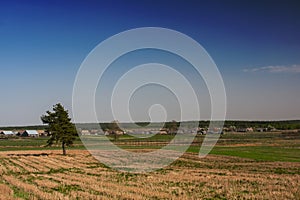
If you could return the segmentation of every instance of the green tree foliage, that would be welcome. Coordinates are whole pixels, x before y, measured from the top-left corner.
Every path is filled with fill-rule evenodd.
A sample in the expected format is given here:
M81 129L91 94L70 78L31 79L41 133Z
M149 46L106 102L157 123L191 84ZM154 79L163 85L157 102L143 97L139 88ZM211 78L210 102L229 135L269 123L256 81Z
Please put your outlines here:
M66 146L69 146L73 144L73 142L76 138L77 133L74 124L71 123L71 118L69 118L69 115L67 110L65 110L63 106L59 103L53 106L53 112L47 111L46 110L46 115L41 116L41 119L44 124L48 124L47 128L46 126L46 131L50 134L50 138L47 142L49 146L53 145L55 143L61 143L62 148L63 152L63 155L66 155Z
M119 126L119 122L116 120L112 121L110 124L109 122L108 129L109 133L114 136L114 137L115 142L118 138L119 137L118 132L121 131L122 131Z
M102 130L109 133L109 135L113 136L115 141L117 140L120 135L121 132L123 132L121 128L120 127L118 120L115 120L109 123L100 123L100 126Z
M172 135L176 135L177 132L180 125L180 123L175 121L175 120L170 121L172 122L167 122L166 125L165 125L168 130L168 133Z
M111 133L114 131L121 131L119 124L120 123L116 120L113 121L109 123L100 123L100 125L103 131L107 131Z

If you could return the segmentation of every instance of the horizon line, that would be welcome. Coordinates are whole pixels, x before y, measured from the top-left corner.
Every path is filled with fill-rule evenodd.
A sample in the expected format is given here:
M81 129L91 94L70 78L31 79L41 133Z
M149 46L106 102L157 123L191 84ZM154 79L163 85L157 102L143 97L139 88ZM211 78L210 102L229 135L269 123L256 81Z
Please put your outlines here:
M194 121L203 122L211 121L215 122L224 121L224 122L229 121L248 122L277 122L296 121L300 121L300 117L299 119L280 119L262 120L254 120L238 119L234 119L216 120L210 120L206 119L202 120L190 120L178 121L174 120L177 122L196 122ZM48 126L45 124L28 124L26 125L0 125L0 128L5 128L18 127L22 127L41 126ZM106 123L110 123L113 121L106 121L102 122L78 122L76 123L72 122L72 123L77 124L91 124ZM121 123L142 123L161 123L172 122L172 120L164 122L151 122L147 121L129 122L118 122Z

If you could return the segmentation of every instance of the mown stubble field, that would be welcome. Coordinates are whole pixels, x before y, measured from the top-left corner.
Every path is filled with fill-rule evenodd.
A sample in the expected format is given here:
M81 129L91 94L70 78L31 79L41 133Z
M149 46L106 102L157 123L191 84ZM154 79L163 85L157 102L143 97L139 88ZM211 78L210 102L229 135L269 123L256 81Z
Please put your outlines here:
M123 173L107 168L96 160L85 150L69 150L67 156L62 156L60 150L30 150L26 151L8 151L0 153L0 200L15 199L118 199L300 199L300 162L266 162L242 158L217 155L211 155L201 159L194 154L188 153L168 167L152 173L142 174Z

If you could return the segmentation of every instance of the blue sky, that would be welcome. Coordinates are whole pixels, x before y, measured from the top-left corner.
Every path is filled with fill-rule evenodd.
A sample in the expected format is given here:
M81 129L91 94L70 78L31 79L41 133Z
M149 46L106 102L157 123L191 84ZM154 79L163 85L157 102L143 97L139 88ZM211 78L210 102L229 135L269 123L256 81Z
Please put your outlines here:
M300 119L300 94L299 90L300 80L300 17L299 10L300 4L296 1L125 1L89 1L9 1L0 3L0 62L1 84L0 125L19 125L40 124L40 116L54 104L61 101L67 109L72 110L72 90L77 71L84 59L93 48L110 36L129 29L149 26L170 28L181 32L193 38L203 46L216 63L223 77L228 98L227 119L267 120L280 119Z

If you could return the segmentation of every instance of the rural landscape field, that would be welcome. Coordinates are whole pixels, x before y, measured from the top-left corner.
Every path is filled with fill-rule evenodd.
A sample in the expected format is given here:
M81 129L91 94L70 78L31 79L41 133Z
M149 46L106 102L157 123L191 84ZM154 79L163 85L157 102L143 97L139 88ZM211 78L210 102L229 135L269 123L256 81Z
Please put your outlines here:
M0 0L0 159L0 200L190 200L300 200L300 0L125 0Z
M68 148L67 155L63 156L59 147L44 147L48 138L19 138L7 140L0 140L0 189L1 199L139 199L300 199L300 134L289 132L277 132L275 133L229 133L222 136L210 155L201 159L196 155L203 136L198 136L186 154L166 168L151 173L139 174L121 172L111 169L98 161L83 147L79 139L76 140L73 147ZM126 144L128 137L118 139L119 145L123 145L129 151L151 150L153 144L148 140L149 146L139 147ZM168 136L159 136L156 140L167 140Z

